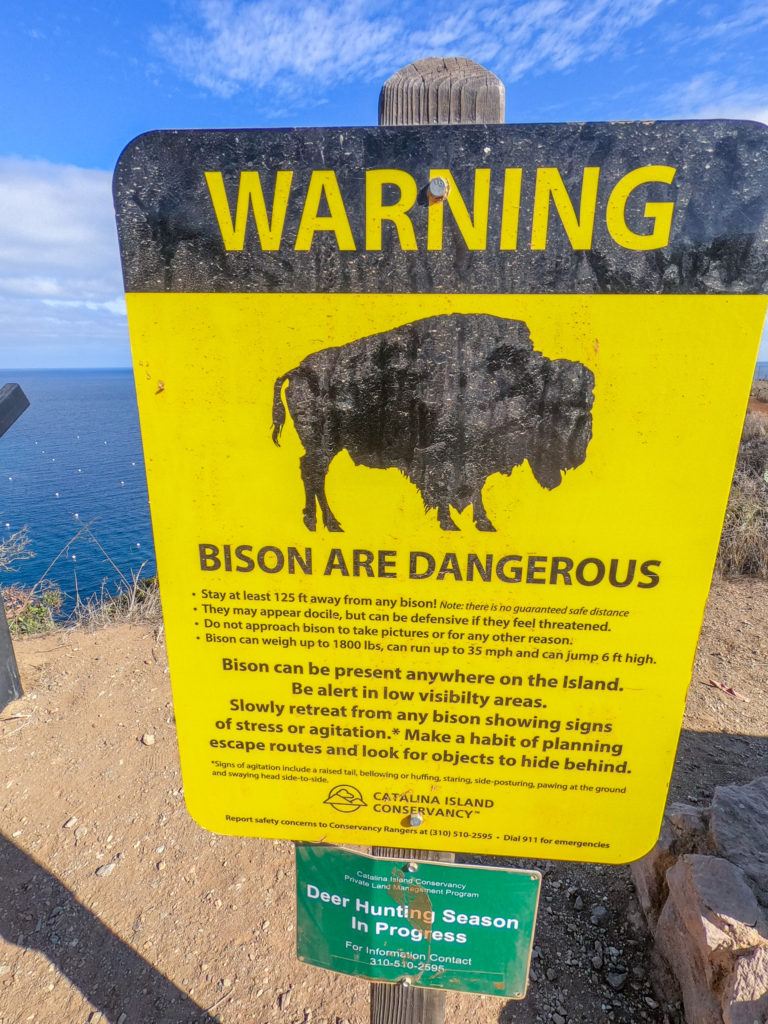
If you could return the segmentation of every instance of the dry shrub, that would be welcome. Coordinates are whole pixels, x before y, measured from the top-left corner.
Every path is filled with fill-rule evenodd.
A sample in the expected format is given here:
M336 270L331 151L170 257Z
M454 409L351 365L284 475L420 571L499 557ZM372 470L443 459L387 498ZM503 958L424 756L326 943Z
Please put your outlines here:
M768 402L768 379L757 379L753 381L751 393L752 397L764 402Z
M75 626L93 629L113 623L141 623L153 626L158 634L162 631L162 616L157 578L141 576L144 566L126 577L92 532L90 524L84 524L59 552L33 586L10 585L0 588L0 599L4 602L11 631L14 635L32 635ZM76 590L74 609L69 613L65 606L65 596L59 587L49 579L48 575L55 564L68 553L75 541L86 541L95 545L115 571L116 583L111 590L104 582L101 592L83 600ZM28 527L0 539L0 570L12 570L14 562L34 556L29 547Z
M749 413L745 422L718 555L718 568L725 575L745 575L768 580L768 418L759 413Z
M157 577L144 577L134 574L130 580L123 579L117 593L111 595L104 586L100 594L95 594L86 600L78 600L69 619L69 624L90 629L96 629L108 624L121 623L141 623L153 626L159 631L162 627L162 615Z
M56 619L63 603L63 594L56 585L46 580L31 587L18 584L10 584L0 587L0 605L4 606L6 616L12 635L17 636L41 634L47 633L56 628ZM15 571L15 563L34 557L34 552L30 549L29 529L25 526L19 530L0 538L0 572L4 576Z
M0 572L15 571L13 567L16 562L34 557L34 553L31 549L28 527L24 527L0 539Z

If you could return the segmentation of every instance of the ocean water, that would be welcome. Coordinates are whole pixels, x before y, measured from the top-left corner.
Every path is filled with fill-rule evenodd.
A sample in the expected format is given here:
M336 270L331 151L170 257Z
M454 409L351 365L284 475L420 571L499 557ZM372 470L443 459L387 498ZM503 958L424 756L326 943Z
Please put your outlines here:
M130 580L131 574L154 575L155 567L145 476L133 378L131 370L0 370L0 383L19 383L30 401L30 406L0 440L0 537L27 525L35 558L17 563L14 572L3 574L0 584L34 585L44 574L63 589L69 608L78 594L84 599L106 587L113 593L123 577Z
M78 596L83 600L106 587L112 593L135 573L146 577L156 573L142 451L132 371L126 370L78 370L0 371L0 384L13 382L21 385L30 401L30 407L0 440L0 537L27 525L35 558L17 563L14 572L0 575L0 585L19 583L32 586L44 576L59 585L66 597L66 611ZM768 362L759 362L754 376L768 379Z

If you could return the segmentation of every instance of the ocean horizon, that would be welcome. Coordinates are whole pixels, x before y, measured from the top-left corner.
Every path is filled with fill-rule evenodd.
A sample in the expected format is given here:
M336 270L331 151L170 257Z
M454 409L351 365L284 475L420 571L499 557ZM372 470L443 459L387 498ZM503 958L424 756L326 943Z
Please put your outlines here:
M35 557L18 562L0 580L3 586L34 586L44 577L60 587L66 598L65 610L71 609L77 597L83 600L106 589L112 594L135 575L154 576L156 568L132 369L91 369L0 370L0 383L19 383L31 405L0 440L0 536L4 537L26 526Z
M156 567L132 368L117 368L0 370L0 383L19 383L30 401L30 406L0 440L0 538L27 526L34 557L16 563L12 571L0 575L0 585L30 587L47 578L65 593L65 611L71 610L78 597L83 600L103 592L115 593L135 576L154 576ZM754 379L768 379L768 361L757 362Z

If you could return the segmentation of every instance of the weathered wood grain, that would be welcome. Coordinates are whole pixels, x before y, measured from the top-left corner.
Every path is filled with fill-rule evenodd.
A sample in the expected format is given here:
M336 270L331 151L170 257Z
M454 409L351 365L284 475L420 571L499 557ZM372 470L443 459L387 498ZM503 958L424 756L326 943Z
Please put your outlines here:
M431 57L414 62L399 70L386 81L381 90L379 102L379 124L383 126L410 125L503 123L505 110L505 89L500 79L491 72L475 62L463 57Z
M408 986L373 983L371 987L370 1000L370 1024L443 1024L445 1016L445 991ZM409 849L394 849L383 847L372 847L372 853L377 856L444 862L453 862L455 854L445 851L429 851Z
M381 90L379 104L379 125L403 125L501 123L504 119L505 92L503 83L494 74L475 62L463 57L444 57L419 60L401 69L387 80ZM445 992L402 985L375 984L371 985L370 1008L370 1024L443 1024L445 1017ZM454 861L454 854L449 852L373 847L373 855L448 862Z

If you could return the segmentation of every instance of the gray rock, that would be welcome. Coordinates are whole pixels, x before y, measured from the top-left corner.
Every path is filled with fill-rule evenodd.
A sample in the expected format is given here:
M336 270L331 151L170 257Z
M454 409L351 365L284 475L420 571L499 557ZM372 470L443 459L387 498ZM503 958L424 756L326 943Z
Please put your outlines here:
M590 913L590 919L592 924L599 925L603 923L608 913L606 908L598 904L592 907Z
M685 924L685 941L694 947L704 962L706 980L711 987L716 987L725 972L729 972L738 956L755 946L760 945L768 940L768 925L742 870L722 858L694 855L687 855L680 859L667 875L671 901L675 901L679 915Z
M114 870L116 866L114 862L110 862L102 865L98 868L95 873L97 877L106 877L110 875Z
M751 1024L768 1021L768 922L758 900L768 903L768 775L747 785L718 787L710 810L683 804L671 804L666 813L659 842L648 856L630 867L644 916L655 934L653 974L657 988L673 999L673 989L679 986L687 1020L696 1024ZM657 1009L655 1001L645 996L649 1009ZM619 968L612 962L609 975Z
M615 991L621 991L625 986L627 979L627 973L610 972L610 970L605 977L610 987Z
M709 809L704 809L694 805L679 803L672 803L667 809L665 816L675 830L677 842L683 846L698 847L706 843L707 826L709 817ZM683 852L699 852L692 849Z
M726 934L728 947L736 952L768 941L768 921L743 871L732 863L721 858L691 855L682 859L690 867L692 880L701 902L702 912L710 932L718 930Z
M685 1010L686 1020L696 1024L723 1024L719 1003L710 990L706 977L708 965L697 943L690 943L687 934L687 923L671 891L670 897L666 902L659 917L655 934L656 946L671 972L675 984L680 989Z
M665 876L668 869L674 862L674 855L672 851L672 829L665 823L658 843L646 856L630 864L630 872L642 911L650 929L654 930L666 896Z
M708 812L692 805L673 802L666 811L659 838L653 849L644 857L630 865L630 870L641 908L650 929L654 930L667 896L666 873L678 857L687 853L707 852L707 824Z
M768 1019L768 949L763 946L738 959L724 989L722 998L723 1024L761 1024Z
M768 906L768 776L764 776L745 786L733 785L716 788L713 799L709 827L711 839L717 852L741 868L754 885L758 898Z

